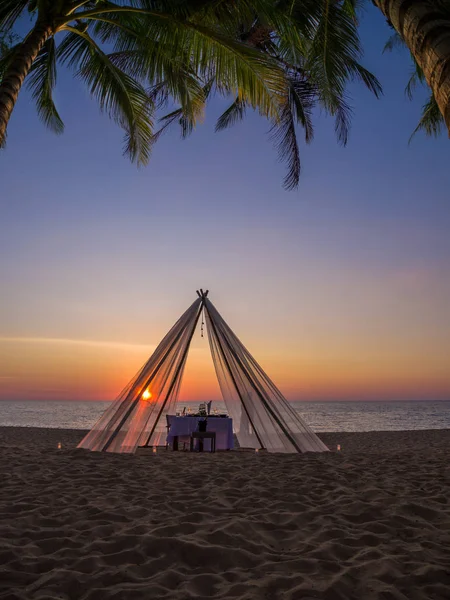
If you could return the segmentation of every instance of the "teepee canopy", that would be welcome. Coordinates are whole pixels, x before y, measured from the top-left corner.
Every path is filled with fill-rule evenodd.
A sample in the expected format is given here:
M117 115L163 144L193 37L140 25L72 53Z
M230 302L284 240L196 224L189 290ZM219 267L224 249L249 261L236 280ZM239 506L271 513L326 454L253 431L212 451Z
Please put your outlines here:
M208 291L199 290L197 298L162 340L152 355L77 447L97 451L134 453L139 446L151 446L165 443L166 429L166 415L173 413L176 405L191 341L201 314L204 313L213 361L225 404L233 423L235 433L241 447L264 448L270 452L294 453L299 452L321 452L329 450L326 446L296 412L222 318L208 297Z

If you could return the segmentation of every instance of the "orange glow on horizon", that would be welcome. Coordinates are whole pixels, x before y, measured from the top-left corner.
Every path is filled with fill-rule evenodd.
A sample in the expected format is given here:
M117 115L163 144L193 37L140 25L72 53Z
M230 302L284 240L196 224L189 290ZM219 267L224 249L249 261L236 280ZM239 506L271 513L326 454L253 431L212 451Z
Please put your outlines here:
M431 356L418 345L399 344L395 347L382 343L358 347L355 341L349 340L337 347L328 340L316 338L316 344L283 344L273 338L269 344L262 334L260 339L243 339L258 362L289 400L385 400L420 399L441 400L450 399L450 377L445 343L434 344L435 353ZM73 342L61 340L0 339L0 399L113 400L150 356L155 346ZM180 401L199 400L221 400L221 394L211 357L207 340L194 339L187 362L180 393ZM151 399L151 392L147 389L141 394L144 400Z

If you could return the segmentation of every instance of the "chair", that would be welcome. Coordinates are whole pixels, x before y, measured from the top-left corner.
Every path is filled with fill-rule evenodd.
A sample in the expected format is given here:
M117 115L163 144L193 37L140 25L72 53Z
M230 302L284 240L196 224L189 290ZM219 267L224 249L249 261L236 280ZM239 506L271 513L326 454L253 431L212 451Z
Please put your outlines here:
M166 450L168 450L169 446L168 439L170 427L169 416L170 415L166 414L166 423L167 421L166 427L167 431L166 442Z
M194 449L194 440L199 439L199 451L202 452L204 445L203 443L205 439L211 439L211 448L210 452L216 452L216 432L200 431L196 431L192 433L190 439L190 451L192 452Z
M173 437L172 448L173 451L179 451L179 444L182 443L183 447L182 449L185 450L186 446L189 441L190 436L188 435L177 435ZM169 420L169 415L166 415L166 419L167 423L166 428L167 428L166 449L166 451L169 447L168 437L171 426Z

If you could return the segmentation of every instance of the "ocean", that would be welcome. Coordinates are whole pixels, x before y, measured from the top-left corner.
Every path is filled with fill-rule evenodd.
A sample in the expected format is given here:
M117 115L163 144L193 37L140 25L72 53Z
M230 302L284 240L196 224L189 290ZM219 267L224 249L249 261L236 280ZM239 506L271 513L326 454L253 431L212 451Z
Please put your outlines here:
M394 402L376 401L364 402L352 401L340 402L293 402L294 406L310 426L317 432L349 432L436 429L450 429L450 401L414 401ZM110 403L106 402L54 401L0 401L0 426L16 426L71 429L90 429ZM221 412L225 410L222 402L213 402L213 407ZM180 404L196 408L199 402Z

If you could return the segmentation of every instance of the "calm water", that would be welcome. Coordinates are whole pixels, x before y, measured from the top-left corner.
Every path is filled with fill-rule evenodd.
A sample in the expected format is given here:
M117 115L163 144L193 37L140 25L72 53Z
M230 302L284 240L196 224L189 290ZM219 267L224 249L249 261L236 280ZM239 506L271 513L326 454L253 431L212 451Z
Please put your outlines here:
M294 406L315 431L360 431L383 430L450 429L450 402L429 402L295 402ZM109 402L0 401L0 426L26 426L58 428L89 429L109 405ZM221 411L225 408L221 402L215 402L212 407ZM183 403L196 408L199 403Z

